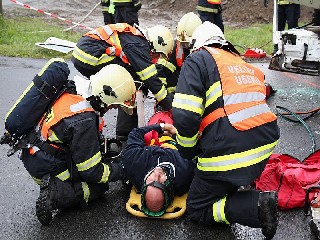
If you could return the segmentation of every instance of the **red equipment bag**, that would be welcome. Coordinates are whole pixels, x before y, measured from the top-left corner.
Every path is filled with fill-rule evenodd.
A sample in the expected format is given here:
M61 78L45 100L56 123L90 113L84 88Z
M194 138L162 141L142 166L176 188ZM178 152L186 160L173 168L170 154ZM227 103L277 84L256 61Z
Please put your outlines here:
M260 177L255 181L256 189L263 191L269 191L273 190L278 192L278 205L280 210L286 210L296 208L301 208L310 203L316 196L320 190L319 184L320 180L320 150L317 150L301 162L297 159L287 154L272 154L269 159L265 168Z

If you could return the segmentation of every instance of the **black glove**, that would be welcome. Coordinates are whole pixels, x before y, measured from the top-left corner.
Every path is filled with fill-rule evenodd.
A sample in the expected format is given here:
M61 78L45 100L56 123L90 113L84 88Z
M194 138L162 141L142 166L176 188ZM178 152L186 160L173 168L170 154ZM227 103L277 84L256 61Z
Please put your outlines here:
M124 172L124 168L122 163L121 161L119 162L113 162L109 164L110 169L110 173L109 177L108 182L114 182L119 180L123 180L126 179L126 176Z
M168 111L172 109L172 99L168 94L164 99L157 103L157 105L159 105L164 111Z

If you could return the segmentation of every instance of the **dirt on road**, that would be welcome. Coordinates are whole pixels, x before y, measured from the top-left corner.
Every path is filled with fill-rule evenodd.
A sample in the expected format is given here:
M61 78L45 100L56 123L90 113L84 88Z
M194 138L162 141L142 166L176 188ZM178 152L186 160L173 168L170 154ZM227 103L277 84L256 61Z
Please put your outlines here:
M30 0L25 1L21 0L24 3L41 10L58 15L58 16L75 22L79 22L90 12L89 16L83 20L82 24L89 27L94 28L103 24L103 19L100 5L93 9L100 1L84 0L63 0L59 1L53 0L40 1ZM196 12L197 0L190 1L182 0L142 0L142 7L139 13L139 19L141 27L148 27L157 24L162 24L170 28L174 34L176 25L180 18L186 13L190 11ZM223 18L225 25L233 26L244 27L257 23L271 23L273 12L273 1L269 0L268 8L264 8L263 0L222 0ZM37 17L46 19L46 21L58 21L62 26L69 27L68 23L38 12L34 10L25 8L18 4L14 4L3 9L5 16L9 16L16 15ZM312 9L302 6L300 22L309 22L311 19ZM87 29L77 27L76 30L85 32Z

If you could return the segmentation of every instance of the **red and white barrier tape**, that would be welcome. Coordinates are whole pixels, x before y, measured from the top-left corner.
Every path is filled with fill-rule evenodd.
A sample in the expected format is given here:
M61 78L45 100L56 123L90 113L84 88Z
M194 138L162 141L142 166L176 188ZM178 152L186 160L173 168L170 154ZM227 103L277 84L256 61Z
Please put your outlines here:
M37 9L28 5L15 0L10 0L10 1L22 6L26 8L34 10L38 12L52 17L66 22L69 24L77 25L77 26L91 30L93 30L93 28L88 27L82 24L77 23L72 21L58 16L58 15L51 13L45 11L40 9Z

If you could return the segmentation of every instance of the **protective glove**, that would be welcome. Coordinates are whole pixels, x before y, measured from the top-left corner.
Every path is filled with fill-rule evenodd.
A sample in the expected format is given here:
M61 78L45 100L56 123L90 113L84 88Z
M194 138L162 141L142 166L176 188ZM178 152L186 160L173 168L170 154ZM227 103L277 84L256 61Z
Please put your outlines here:
M124 168L122 162L122 161L118 162L113 162L109 164L110 170L110 174L108 180L108 182L114 182L120 180L125 180L126 178L126 176L124 172Z
M157 106L159 105L164 111L168 111L172 109L172 99L168 94L165 98L156 104L156 109L160 108Z

